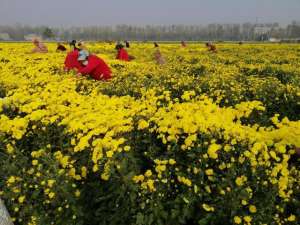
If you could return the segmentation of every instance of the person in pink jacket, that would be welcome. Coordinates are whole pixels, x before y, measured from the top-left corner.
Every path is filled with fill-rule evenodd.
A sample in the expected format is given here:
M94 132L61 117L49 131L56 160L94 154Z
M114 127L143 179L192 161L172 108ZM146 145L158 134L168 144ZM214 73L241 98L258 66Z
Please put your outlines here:
M36 48L32 49L31 53L47 53L48 51L47 47L39 40L36 38L34 38L33 41L32 41L35 47Z

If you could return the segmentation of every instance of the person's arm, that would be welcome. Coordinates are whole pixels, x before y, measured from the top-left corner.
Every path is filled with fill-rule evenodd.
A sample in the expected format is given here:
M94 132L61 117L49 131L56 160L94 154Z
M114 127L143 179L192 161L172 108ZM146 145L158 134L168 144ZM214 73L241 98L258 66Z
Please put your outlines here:
M66 72L70 70L70 55L68 54L65 59L64 65L64 69Z

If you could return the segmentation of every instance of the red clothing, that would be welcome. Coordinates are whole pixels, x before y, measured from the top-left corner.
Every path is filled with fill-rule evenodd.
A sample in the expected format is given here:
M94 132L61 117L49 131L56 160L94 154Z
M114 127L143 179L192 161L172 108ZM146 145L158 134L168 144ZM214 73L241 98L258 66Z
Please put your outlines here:
M210 45L209 47L209 51L216 53L217 51L216 46L214 45Z
M216 46L215 45L211 45L210 51L211 50L212 51L216 51Z
M89 75L96 80L100 80L102 79L107 80L111 78L111 71L107 64L100 58L95 55L90 55L88 58L88 62L87 66L84 67L79 70L79 74L80 73L84 75L90 74Z
M84 67L79 63L78 58L79 51L77 49L73 50L74 51L68 53L65 60L65 69L69 70L74 69L80 70L80 69Z
M61 45L58 45L56 51L66 51L67 50L65 46Z
M116 59L118 59L124 61L129 61L129 56L126 50L122 48L123 49L119 49L118 52Z

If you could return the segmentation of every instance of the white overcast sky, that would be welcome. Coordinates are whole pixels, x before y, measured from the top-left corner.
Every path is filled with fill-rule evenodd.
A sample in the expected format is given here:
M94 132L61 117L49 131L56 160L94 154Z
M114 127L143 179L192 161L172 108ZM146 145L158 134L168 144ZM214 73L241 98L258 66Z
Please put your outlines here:
M164 24L190 24L227 23L232 23L255 22L257 17L259 22L278 22L284 25L294 20L300 21L300 0L184 0L182 1L176 0L96 0L0 0L0 25L12 25L18 23L29 25L69 26L130 24L137 25L151 24L155 25Z

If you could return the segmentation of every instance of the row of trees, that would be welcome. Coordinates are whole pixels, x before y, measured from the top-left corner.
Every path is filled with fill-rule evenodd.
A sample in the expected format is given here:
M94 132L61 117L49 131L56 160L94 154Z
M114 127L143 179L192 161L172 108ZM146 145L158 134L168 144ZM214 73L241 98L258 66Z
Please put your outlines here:
M180 25L158 26L153 26L149 25L145 26L118 25L113 27L111 26L96 26L82 27L60 28L55 27L51 28L43 26L36 27L19 25L11 26L0 26L0 33L9 35L12 40L24 40L24 36L31 34L42 36L47 39L64 40L78 39L87 40L122 40L126 39L131 40L160 40L165 41L186 40L190 41L207 40L239 41L242 40L248 41L255 40L261 40L270 37L282 39L287 38L300 38L300 24L296 22L293 22L285 27L280 27L278 23L260 24L249 23L239 24L210 24L205 26L197 25Z

